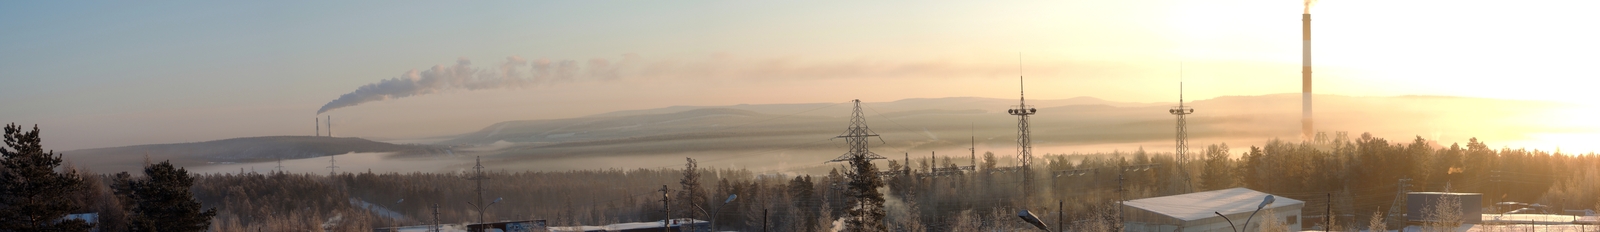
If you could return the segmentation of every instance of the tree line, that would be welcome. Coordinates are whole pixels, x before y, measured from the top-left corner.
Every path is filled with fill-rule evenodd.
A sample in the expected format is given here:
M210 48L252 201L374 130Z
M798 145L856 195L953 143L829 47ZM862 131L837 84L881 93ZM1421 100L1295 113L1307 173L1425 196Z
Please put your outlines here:
M1364 134L1356 138L1334 136L1303 142L1270 140L1264 145L1235 150L1226 144L1208 145L1188 155L1193 158L1180 166L1171 152L1123 151L1083 154L1044 154L1030 168L1006 167L1004 159L986 151L972 170L964 170L949 157L877 160L870 165L842 164L825 174L795 175L700 167L691 157L682 168L554 171L489 171L483 174L484 201L502 199L479 213L467 203L479 201L471 173L388 173L354 172L329 175L269 172L190 174L165 162L149 164L143 174L97 174L61 163L60 156L38 146L37 128L28 133L13 125L7 126L0 203L0 231L81 231L90 227L108 231L148 231L152 228L194 228L217 231L351 231L405 225L474 223L481 212L489 220L548 220L552 226L602 225L623 222L657 221L667 217L709 220L720 230L823 231L846 228L867 228L874 231L942 231L1005 230L1031 227L1015 217L1017 210L1028 209L1047 221L1081 230L1116 230L1121 226L1117 201L1239 187L1305 201L1304 215L1311 219L1331 210L1338 231L1369 227L1371 215L1386 213L1400 191L1442 191L1482 193L1485 205L1503 201L1539 203L1561 209L1593 209L1600 201L1600 156L1507 148L1493 149L1485 142L1471 139L1465 144L1444 145L1418 137L1407 142L1394 142ZM69 213L100 213L97 224L60 219ZM149 220L178 214L195 220ZM862 178L867 171L881 177ZM1305 225L1322 224L1307 218Z
M43 148L39 127L27 130L13 123L4 127L5 147L0 147L0 198L0 231L89 231L94 228L103 231L204 231L210 227L214 209L202 210L201 203L196 200L190 190L194 180L186 171L167 162L147 163L142 176L137 176L124 172L113 175L99 175L79 171L69 165L63 166L61 155ZM68 219L68 215L77 213L98 213L94 223L80 217Z

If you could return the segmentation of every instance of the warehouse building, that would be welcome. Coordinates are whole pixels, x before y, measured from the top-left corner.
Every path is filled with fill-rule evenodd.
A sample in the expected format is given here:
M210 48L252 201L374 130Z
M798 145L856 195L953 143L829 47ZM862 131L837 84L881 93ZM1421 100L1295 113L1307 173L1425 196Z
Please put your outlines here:
M1226 189L1178 195L1131 200L1123 203L1125 231L1146 231L1157 232L1186 231L1234 231L1235 226L1244 231L1248 220L1249 228L1255 228L1267 220L1275 220L1286 225L1289 230L1299 231L1301 227L1300 216L1306 202L1274 195L1272 203L1262 206L1264 200L1269 194L1245 188ZM1271 211L1271 218L1266 218L1267 211ZM1252 213L1258 213L1252 219Z

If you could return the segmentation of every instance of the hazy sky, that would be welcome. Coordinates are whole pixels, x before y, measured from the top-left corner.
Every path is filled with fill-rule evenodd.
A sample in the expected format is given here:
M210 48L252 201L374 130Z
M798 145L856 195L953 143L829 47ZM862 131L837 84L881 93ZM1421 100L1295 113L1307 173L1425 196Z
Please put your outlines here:
M1032 98L1096 97L1116 101L1145 102L1174 101L1180 61L1184 64L1188 99L1299 92L1301 0L1153 0L1069 1L806 1L802 2L728 1L512 1L422 2L373 1L15 2L0 2L0 120L44 128L47 148L60 150L153 143L189 142L248 136L312 134L312 119L323 106L364 86L386 80L408 81L414 76L475 70L458 87L406 92L414 95L333 109L335 135L381 138L402 138L459 134L503 120L558 118L663 106L896 100L900 99L967 96L1015 98L1019 52ZM1317 93L1361 96L1440 95L1567 101L1593 100L1594 67L1600 64L1595 1L1422 1L1328 0L1318 3L1313 9Z

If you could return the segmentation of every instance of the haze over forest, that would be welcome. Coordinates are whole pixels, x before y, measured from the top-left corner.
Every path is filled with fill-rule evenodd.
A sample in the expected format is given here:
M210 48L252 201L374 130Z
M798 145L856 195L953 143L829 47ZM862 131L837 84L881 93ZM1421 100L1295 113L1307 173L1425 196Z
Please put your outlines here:
M505 121L469 133L418 140L380 140L351 138L283 137L246 138L183 144L154 145L63 151L68 160L95 170L118 171L135 170L140 159L173 160L204 172L237 172L241 168L261 171L276 168L278 159L288 160L288 170L317 173L329 171L327 156L356 152L372 153L342 159L338 165L349 170L374 169L381 172L458 171L480 156L492 161L488 167L506 170L565 170L656 167L684 156L701 158L707 166L785 172L825 172L822 162L841 154L841 141L833 139L847 124L849 104L840 102L801 104L758 104L719 106L686 106L620 111L563 119ZM1595 128L1574 127L1532 119L1558 112L1571 104L1535 101L1429 96L1359 97L1318 95L1318 128L1330 136L1344 131L1349 137L1366 133L1389 138L1421 137L1443 147L1475 137L1498 147L1538 149L1553 142L1544 139L1584 135ZM919 157L936 154L969 157L969 146L977 146L977 152L1014 153L1015 118L995 112L1015 100L959 97L864 103L869 124L884 140L872 145L874 150L892 157L904 153ZM1029 102L1042 112L1032 118L1033 138L1036 152L1062 154L1144 150L1155 152L1172 152L1175 120L1165 112L1169 104L1115 102L1086 97L1053 100L1037 99ZM1272 138L1298 140L1298 110L1279 106L1297 103L1299 95L1281 94L1258 96L1230 96L1189 102L1198 112L1188 118L1190 144L1262 145ZM1584 143L1573 143L1564 148L1569 154L1584 153ZM1456 125L1499 125L1492 127L1465 127Z
M737 231L1015 231L1055 224L1055 231L1221 230L1220 216L1231 228L1258 196L1267 215L1243 227L1272 230L1318 229L1347 231L1418 228L1484 230L1467 210L1555 219L1528 223L1489 216L1493 229L1600 225L1592 214L1600 202L1600 102L1593 96L1600 41L1591 12L1600 1L1540 0L1510 2L1337 0L901 1L714 2L703 1L453 2L357 1L333 2L0 2L0 123L6 123L0 161L0 231L371 231L388 227L446 224L447 232L492 222L543 220L550 229L617 228L690 219L687 224ZM1410 206L1402 197L1421 192L1452 192L1425 206ZM1163 200L1126 204L1128 200L1219 195L1252 199ZM1183 208L1203 218L1187 220L1151 207ZM1476 201L1452 202L1453 193L1482 194Z

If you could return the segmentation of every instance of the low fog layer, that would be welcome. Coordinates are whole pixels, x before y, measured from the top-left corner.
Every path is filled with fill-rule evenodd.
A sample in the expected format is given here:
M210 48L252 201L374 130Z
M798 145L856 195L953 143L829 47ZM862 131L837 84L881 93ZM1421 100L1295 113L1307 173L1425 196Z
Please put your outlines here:
M440 172L467 168L474 157L482 157L490 168L512 170L555 170L675 167L686 157L695 157L708 167L748 168L768 172L818 172L837 165L823 163L844 153L843 140L832 139L847 127L851 105L843 101L834 103L713 106L688 106L623 111L566 119L500 122L476 131L428 144L399 145L385 144L378 150L341 147L315 153L292 150L266 150L276 146L211 143L205 150L229 151L202 153L144 148L98 149L65 152L70 159L90 158L114 163L77 161L80 165L118 170L137 163L143 152L159 159L173 159L197 166L214 165L196 170L235 172L241 167L274 167L276 158L288 158L293 170L327 170L327 155L355 152L394 152L341 162L349 171L365 171L364 165L385 172ZM1376 136L1404 140L1418 136L1446 145L1475 137L1495 147L1523 147L1544 135L1591 135L1596 128L1576 128L1548 118L1554 113L1574 107L1557 103L1432 96L1360 97L1321 95L1316 97L1316 129L1331 136L1343 131L1352 137L1369 132ZM882 137L872 140L871 149L881 155L897 159L904 157L953 156L964 165L973 153L993 152L1004 160L1015 154L1016 118L1003 112L1015 99L967 98L941 98L862 103L868 125ZM1175 118L1165 111L1176 104L1114 102L1085 98L1029 101L1038 111L1031 124L1035 154L1060 154L1144 150L1169 154L1174 146ZM1188 117L1191 150L1210 144L1227 143L1236 148L1262 144L1271 139L1299 140L1299 94L1232 96L1190 102L1197 112ZM1586 152L1579 147L1567 147L1566 152Z

